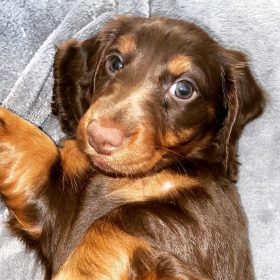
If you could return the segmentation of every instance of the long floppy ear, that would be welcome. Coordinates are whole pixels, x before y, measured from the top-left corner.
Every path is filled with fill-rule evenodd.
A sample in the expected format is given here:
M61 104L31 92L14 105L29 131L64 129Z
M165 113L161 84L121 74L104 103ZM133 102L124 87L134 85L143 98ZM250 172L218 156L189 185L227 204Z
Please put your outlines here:
M91 88L93 71L91 70L95 68L93 64L96 63L99 45L98 38L97 36L84 41L78 41L74 39L71 39L62 43L57 49L54 62L54 82L52 102L52 113L57 116L61 124L63 130L68 137L74 137L76 132L76 128L81 117L90 105L91 95Z
M226 170L228 175L235 181L237 173L236 146L237 142L245 125L249 122L256 118L263 112L266 102L264 92L254 78L249 68L246 56L240 52L226 49L222 49L220 53L220 59L222 67L222 72L224 101L224 105L227 113L219 136L221 152Z

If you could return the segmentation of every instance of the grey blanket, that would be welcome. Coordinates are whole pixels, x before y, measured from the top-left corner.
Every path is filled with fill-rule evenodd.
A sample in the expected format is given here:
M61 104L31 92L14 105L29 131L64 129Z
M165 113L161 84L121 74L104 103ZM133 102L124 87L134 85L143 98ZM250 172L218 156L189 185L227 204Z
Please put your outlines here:
M219 41L226 45L246 52L250 57L253 70L259 80L270 96L269 106L262 118L249 125L241 139L240 150L241 168L239 186L241 197L249 219L251 241L257 280L280 280L280 186L280 130L279 126L280 118L280 0L249 0L245 1L235 0L228 1L220 0L149 0L82 0L78 2L73 0L40 0L0 0L0 100L3 106L7 107L34 123L43 127L46 132L57 141L62 135L57 122L50 114L50 102L52 91L52 65L55 46L60 41L73 37L82 39L95 34L106 21L116 14L131 14L147 16L160 14L192 21L203 27ZM42 279L42 273L32 254L25 252L24 246L9 234L5 226L7 211L0 201L0 279Z

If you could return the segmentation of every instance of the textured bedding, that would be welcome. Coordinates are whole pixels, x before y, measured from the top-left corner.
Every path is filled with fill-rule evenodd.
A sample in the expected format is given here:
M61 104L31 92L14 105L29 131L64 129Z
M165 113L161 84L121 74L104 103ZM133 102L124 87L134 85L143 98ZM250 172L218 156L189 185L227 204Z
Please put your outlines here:
M50 103L53 82L52 67L55 45L68 38L74 37L80 39L86 38L98 32L104 23L117 14L129 14L145 16L158 15L165 15L192 21L203 27L214 37L225 45L246 52L251 60L251 65L254 73L270 97L266 112L262 117L248 126L243 134L240 145L240 180L238 184L242 201L249 220L252 249L257 280L280 280L280 144L280 0L249 0L245 1L233 0L229 1L219 0L118 0L83 0L79 1L69 0L0 0L0 103L42 128L56 141L63 136L56 121L50 112ZM22 243L10 235L5 225L8 214L7 209L0 203L0 279L42 279L41 267L34 259L33 254L26 252Z

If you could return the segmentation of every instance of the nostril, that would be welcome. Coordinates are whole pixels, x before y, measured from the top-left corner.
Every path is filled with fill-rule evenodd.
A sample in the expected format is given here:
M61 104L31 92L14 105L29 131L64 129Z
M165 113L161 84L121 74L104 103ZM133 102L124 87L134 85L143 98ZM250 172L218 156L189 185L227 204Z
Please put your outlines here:
M99 147L101 146L97 144L92 136L89 135L88 141L90 146L93 148L94 148L94 149L97 153L101 153L101 152Z
M117 148L121 146L125 137L125 135L123 131L114 124L110 122L110 126L105 126L101 125L98 121L94 120L88 125L87 130L89 142L89 143L96 151L97 152L103 154L111 154Z

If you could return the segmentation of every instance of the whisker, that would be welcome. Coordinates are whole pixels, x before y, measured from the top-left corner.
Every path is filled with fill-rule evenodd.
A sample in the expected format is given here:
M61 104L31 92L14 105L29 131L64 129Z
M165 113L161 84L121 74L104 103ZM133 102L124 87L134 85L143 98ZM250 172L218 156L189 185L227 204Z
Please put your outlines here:
M186 173L184 174L188 176L187 172L182 163L176 159L176 160L182 168L184 173ZM176 166L178 167L177 163Z
M170 152L174 154L184 158L187 159L189 159L187 157L170 149L158 146L154 146L158 149L159 149Z
M178 153L170 149L161 147L160 146L156 146L156 148L164 150L172 153L181 157L185 159L187 159L187 157L185 157L185 156ZM186 174L184 175L188 175L186 170L182 163L177 159L175 157L176 162L180 165L183 170L183 172ZM180 169L176 163L176 166L179 172L180 172Z

